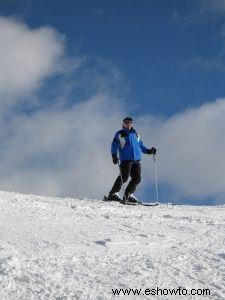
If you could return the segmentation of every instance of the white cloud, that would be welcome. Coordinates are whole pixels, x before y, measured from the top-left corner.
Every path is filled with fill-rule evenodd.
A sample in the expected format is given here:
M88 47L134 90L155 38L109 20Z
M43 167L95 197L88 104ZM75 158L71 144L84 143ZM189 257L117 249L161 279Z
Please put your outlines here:
M28 117L21 116L14 119L4 136L2 136L2 144L5 146L0 150L1 162L1 187L5 189L56 195L63 194L94 197L109 189L115 174L115 170L112 166L109 146L112 140L114 132L121 121L122 117L116 104L111 103L111 99L105 95L97 95L87 101L74 105L73 108L53 111L47 109L32 116Z
M192 4L190 14L185 11L179 11L176 9L173 10L172 21L183 25L184 26L189 26L195 23L199 23L203 26L207 26L216 31L211 42L213 44L221 39L221 44L213 54L203 57L201 53L200 53L194 58L184 63L184 67L196 67L202 69L206 71L211 71L215 70L217 71L224 72L225 68L224 60L225 50L224 44L225 26L224 22L225 12L225 0L198 0ZM212 27L213 22L217 26ZM209 41L209 43L209 49L211 46Z
M218 71L223 72L225 71L224 54L224 49L220 54L216 55L213 57L208 58L198 57L187 62L184 65L189 68L200 68L206 71L210 71L214 70Z
M180 198L188 197L196 199L201 199L211 197L222 199L225 201L225 188L224 184L225 174L225 142L224 138L225 122L225 99L221 99L211 103L209 103L197 108L183 112L166 120L151 120L142 126L145 136L154 137L147 142L155 143L159 149L158 153L160 166L160 177L161 181L171 186Z
M108 190L112 182L110 174L116 171L111 166L111 158L109 152L109 145L115 132L110 132L111 126L121 121L123 108L122 103L116 100L115 95L119 94L120 86L123 82L120 72L109 63L98 59L92 62L89 68L87 60L68 58L65 52L65 41L59 33L52 28L46 27L31 29L25 24L10 18L0 18L0 53L3 58L0 64L0 85L1 103L0 118L1 130L0 135L1 139L0 156L2 166L0 171L1 185L2 189L57 195L62 194L89 196L95 196L105 189L108 182ZM11 106L18 103L27 93L31 92L28 100L32 103L36 101L36 92L40 93L41 85L45 86L46 77L57 74L57 72L62 72L60 89L56 86L56 100L45 101L45 96L42 95L42 105L30 114L23 113L24 102L19 102L21 110L12 110ZM64 65L66 59L72 62L76 68L80 62L83 64L78 76L74 78L74 67L70 68L68 72L64 77ZM78 102L79 98L71 99L71 93L80 89L87 91L86 101ZM73 106L71 102L78 103ZM25 106L31 104L26 102Z
M183 25L186 26L190 25L194 23L207 24L218 22L218 20L223 20L225 15L225 1L223 0L197 0L190 5L191 10L192 11L187 13L187 11L175 8L172 13L172 17L171 20L175 22Z
M0 151L1 163L0 180L2 188L9 190L56 195L68 195L94 197L99 197L109 190L118 172L117 167L112 165L110 154L110 145L114 132L120 128L121 120L126 111L120 107L119 100L112 100L109 95L96 95L85 102L79 103L69 109L57 110L46 110L29 117L20 116L15 119L1 137L2 145ZM225 173L225 143L224 139L225 119L225 98L216 101L191 110L186 111L167 119L162 119L151 116L142 116L135 121L137 129L142 135L144 143L148 146L156 145L158 152L159 182L171 187L175 192L176 198L180 200L186 198L200 200L210 197L225 202L225 189L224 185ZM154 171L151 158L145 156L143 160L143 180L139 188L139 192L143 191L150 183L154 185ZM170 201L172 195L168 195Z
M46 77L61 71L64 53L64 40L62 36L52 28L47 27L43 27L36 29L32 29L22 22L11 18L0 17L0 84L1 106L6 105L10 105L9 100L13 103L17 101L19 96L25 93L33 91L39 87L39 86ZM2 99L6 99L4 103Z
M199 0L200 7L201 7L200 11L203 13L209 12L216 13L214 12L220 13L220 14L225 12L225 0Z

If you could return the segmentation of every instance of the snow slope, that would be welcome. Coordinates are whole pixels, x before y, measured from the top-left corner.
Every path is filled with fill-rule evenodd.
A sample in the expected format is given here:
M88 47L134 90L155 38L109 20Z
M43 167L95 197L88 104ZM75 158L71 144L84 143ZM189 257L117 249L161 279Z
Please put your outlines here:
M106 203L95 200L63 198L53 198L4 192L0 192L0 299L225 299L225 206L204 207L163 205L159 207L124 206L117 203ZM139 295L114 296L111 290L124 288L151 289L156 288L167 289L182 287L188 290L209 288L212 296L164 296L158 297Z

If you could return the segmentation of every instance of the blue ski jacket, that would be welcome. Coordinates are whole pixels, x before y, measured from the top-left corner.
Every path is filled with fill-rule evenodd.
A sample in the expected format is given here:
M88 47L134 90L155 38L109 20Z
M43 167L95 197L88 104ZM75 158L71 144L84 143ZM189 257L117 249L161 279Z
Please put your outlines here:
M140 161L141 159L141 153L142 151L145 155L147 152L148 148L146 148L140 138L135 129L131 128L131 130L126 129L128 128L124 128L121 130L116 132L113 141L111 145L111 154L116 156L119 150L119 155L120 161Z

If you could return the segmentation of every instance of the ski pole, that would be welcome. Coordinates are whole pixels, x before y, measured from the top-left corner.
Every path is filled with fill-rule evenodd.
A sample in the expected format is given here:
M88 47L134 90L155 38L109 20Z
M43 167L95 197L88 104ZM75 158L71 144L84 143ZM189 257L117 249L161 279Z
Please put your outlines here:
M125 203L127 203L127 201L125 193L125 189L123 180L121 170L119 160L118 162L118 166L121 180L123 193L124 197Z
M159 200L158 187L158 174L157 165L154 153L153 156L154 166L155 178L155 182L156 194L157 204L159 204Z

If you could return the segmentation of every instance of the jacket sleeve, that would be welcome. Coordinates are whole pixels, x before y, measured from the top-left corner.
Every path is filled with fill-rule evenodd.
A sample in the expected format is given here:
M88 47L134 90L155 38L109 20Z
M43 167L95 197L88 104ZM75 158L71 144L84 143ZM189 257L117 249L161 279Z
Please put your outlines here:
M145 154L146 154L148 149L143 143L140 139L139 143L139 147L140 145L141 151Z
M119 143L118 134L116 133L113 140L111 144L111 154L113 155L117 155L117 154L119 147Z

